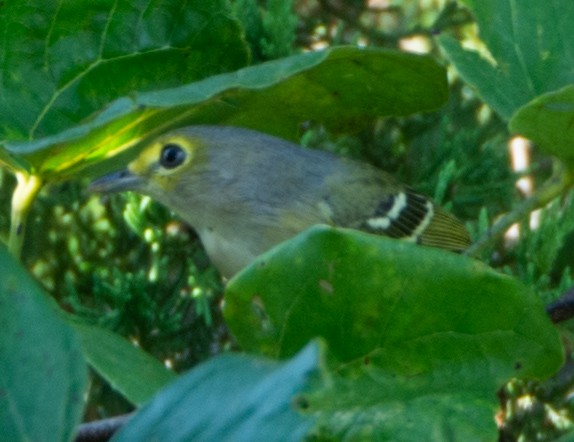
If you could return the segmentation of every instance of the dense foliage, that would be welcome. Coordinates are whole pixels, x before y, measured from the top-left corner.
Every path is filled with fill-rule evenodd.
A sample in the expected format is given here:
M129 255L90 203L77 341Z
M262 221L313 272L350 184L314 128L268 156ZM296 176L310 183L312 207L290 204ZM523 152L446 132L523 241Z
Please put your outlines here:
M70 440L81 421L93 421L143 408L116 438L120 440L301 440L551 440L572 430L574 373L570 324L553 325L543 308L572 288L574 209L572 194L573 45L570 28L574 15L571 0L480 0L448 1L224 0L100 2L38 1L0 3L0 25L3 56L0 87L0 232L7 245L0 247L0 440ZM245 126L369 162L391 172L465 221L475 242L465 256L326 227L313 228L264 255L260 261L223 285L192 230L149 198L132 195L93 196L86 193L87 180L125 164L145 141L167 129L199 123ZM508 145L518 134L531 139L527 167L512 168ZM529 183L526 192L516 188L517 180Z

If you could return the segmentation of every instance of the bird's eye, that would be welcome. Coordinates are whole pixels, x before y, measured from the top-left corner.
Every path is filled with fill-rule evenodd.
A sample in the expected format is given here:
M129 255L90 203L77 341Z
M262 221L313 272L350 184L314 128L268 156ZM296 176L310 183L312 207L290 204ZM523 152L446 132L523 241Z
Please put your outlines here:
M176 167L180 165L184 162L186 157L186 153L180 145L171 143L164 146L161 152L160 158L160 162L161 166L167 169L171 169Z

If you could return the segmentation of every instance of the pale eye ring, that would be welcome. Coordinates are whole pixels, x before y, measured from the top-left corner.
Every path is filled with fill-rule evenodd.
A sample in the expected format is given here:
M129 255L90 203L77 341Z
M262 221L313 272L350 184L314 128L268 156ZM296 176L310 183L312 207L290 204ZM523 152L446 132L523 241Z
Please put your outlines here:
M167 143L162 149L160 156L160 165L164 168L168 169L172 169L181 165L185 161L186 157L186 153L183 148L179 145L174 143Z

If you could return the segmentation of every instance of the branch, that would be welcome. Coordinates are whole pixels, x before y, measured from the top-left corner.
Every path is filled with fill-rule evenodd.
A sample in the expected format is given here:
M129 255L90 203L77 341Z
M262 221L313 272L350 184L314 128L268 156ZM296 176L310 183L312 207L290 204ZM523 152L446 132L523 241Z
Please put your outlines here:
M81 424L78 429L75 440L75 442L105 442L111 439L114 434L125 425L132 415L131 413L110 418Z
M574 317L574 287L566 292L558 299L551 303L546 306L546 311L553 323L557 323L565 321Z
M353 8L344 2L335 0L319 0L319 3L324 10L357 29L368 37L371 41L384 46L396 46L401 39L407 38L419 35L433 36L448 28L459 26L475 22L470 13L465 9L459 8L456 2L448 2L440 12L434 22L430 27L424 27L417 25L410 29L403 32L391 33L385 33L363 24L360 19L362 9ZM391 6L387 10L401 9L395 6Z

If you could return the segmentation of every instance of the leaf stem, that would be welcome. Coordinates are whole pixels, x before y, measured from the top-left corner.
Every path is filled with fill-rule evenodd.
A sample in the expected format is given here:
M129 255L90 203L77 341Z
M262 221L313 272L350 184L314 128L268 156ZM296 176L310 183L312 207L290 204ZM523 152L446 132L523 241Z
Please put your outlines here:
M9 234L8 248L15 258L19 258L21 254L25 233L25 225L28 214L32 204L43 184L41 179L35 175L31 175L21 172L16 172L17 184L12 197L11 217L10 236Z
M518 206L498 220L488 231L465 251L464 255L477 257L485 248L491 245L503 235L512 225L528 216L531 212L548 204L556 198L562 195L574 185L574 176L570 171L565 168L559 168L561 169L550 178L532 195L521 202Z

